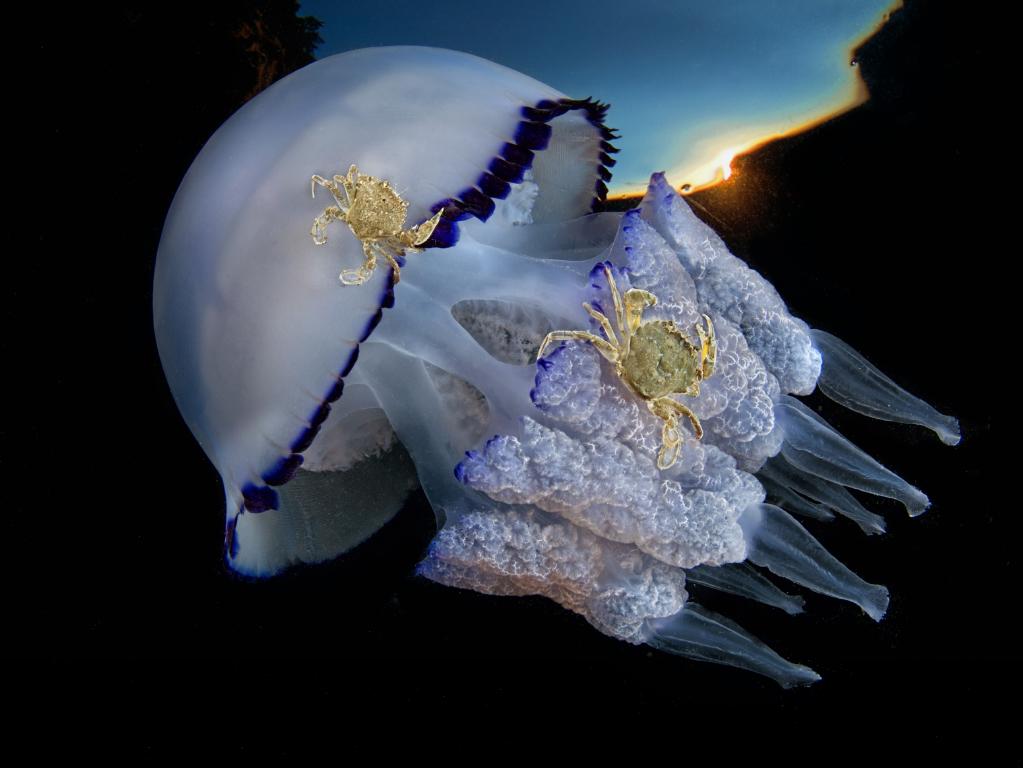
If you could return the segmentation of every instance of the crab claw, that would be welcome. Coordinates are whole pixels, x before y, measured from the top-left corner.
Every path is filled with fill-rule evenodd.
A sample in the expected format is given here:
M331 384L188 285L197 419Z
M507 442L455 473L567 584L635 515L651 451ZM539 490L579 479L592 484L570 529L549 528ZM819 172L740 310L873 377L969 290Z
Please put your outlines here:
M408 244L415 247L423 244L431 237L443 214L445 208L441 208L433 217L413 227L403 234L408 237Z
M716 339L713 325L709 315L702 315L706 325L706 330L697 324L695 327L701 342L701 358L702 378L706 379L712 374L715 367L717 350Z

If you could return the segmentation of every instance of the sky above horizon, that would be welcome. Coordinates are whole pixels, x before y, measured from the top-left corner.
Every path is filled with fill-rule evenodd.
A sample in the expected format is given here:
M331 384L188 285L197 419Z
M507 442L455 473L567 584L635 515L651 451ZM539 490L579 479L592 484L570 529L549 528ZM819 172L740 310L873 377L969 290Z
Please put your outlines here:
M774 136L786 134L859 102L863 92L857 69L850 65L851 50L882 23L885 13L897 5L890 0L634 0L627 4L598 0L520 0L512 5L485 5L473 0L396 0L359 7L323 0L302 0L299 13L323 20L316 58L364 47L387 45L426 45L467 51L528 74L575 98L592 97L611 104L606 123L622 133L610 194L640 191L653 171L666 171L671 184L700 186L728 174L731 156Z

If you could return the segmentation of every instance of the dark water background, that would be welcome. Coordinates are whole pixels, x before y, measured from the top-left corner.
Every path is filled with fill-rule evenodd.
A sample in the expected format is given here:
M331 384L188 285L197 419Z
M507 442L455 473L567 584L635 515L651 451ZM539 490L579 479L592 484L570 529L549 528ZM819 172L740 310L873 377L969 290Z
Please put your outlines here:
M152 333L152 268L163 220L177 185L204 141L257 86L301 65L314 28L293 26L286 3L268 5L261 17L243 3L116 9L104 37L83 47L74 29L53 30L34 46L37 66L29 105L40 121L34 139L57 159L35 177L36 216L18 223L36 251L60 256L31 263L28 279L8 280L5 351L31 373L4 426L4 474L11 479L7 640L12 654L71 661L58 680L91 679L69 687L83 698L126 679L128 696L167 698L189 680L188 707L237 707L257 722L296 701L418 716L455 711L468 700L481 713L522 710L522 721L590 709L597 732L635 714L683 720L717 707L739 721L779 713L797 730L815 714L857 734L891 728L912 714L931 723L913 732L923 745L964 734L948 725L971 713L998 719L994 696L1019 688L1020 642L1010 623L1018 599L1018 500L1001 499L994 464L1005 460L993 434L1015 404L1015 386L995 352L999 306L983 256L999 250L982 225L991 216L978 179L993 150L985 134L990 117L974 87L984 59L975 17L952 3L908 2L856 55L872 98L847 114L735 160L733 180L692 197L733 251L772 281L795 314L851 343L908 390L960 419L965 438L951 449L923 429L869 421L816 396L809 399L850 440L929 494L934 507L913 521L894 503L870 502L888 518L888 535L868 538L843 521L808 526L835 555L867 580L888 585L892 598L888 616L876 625L851 605L808 594L806 613L797 617L725 595L698 593L698 600L733 618L786 657L813 666L825 679L812 688L785 693L765 677L679 659L604 637L579 617L542 598L500 598L446 588L411 576L433 533L433 516L421 493L369 543L334 563L255 584L230 575L222 561L222 498L219 480L179 417L162 375Z

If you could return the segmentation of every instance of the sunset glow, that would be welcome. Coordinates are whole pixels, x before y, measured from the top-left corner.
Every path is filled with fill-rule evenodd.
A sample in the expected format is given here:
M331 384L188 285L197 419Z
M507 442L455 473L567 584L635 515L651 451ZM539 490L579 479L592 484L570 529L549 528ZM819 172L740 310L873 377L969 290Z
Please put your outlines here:
M764 3L759 0L728 0L724 2L636 0L625 9L609 0L566 0L555 5L544 0L522 0L513 6L487 10L469 0L445 0L449 14L429 13L418 0L394 0L386 5L368 6L355 16L329 0L302 0L301 10L324 21L317 58L353 49L383 45L421 45L462 50L521 71L577 99L589 96L611 104L606 123L622 135L615 143L620 150L609 186L610 197L630 197L643 192L653 171L664 171L673 187L690 192L732 180L741 164L740 156L772 139L793 135L861 104L867 95L858 67L852 65L853 51L880 26L901 0L844 0L825 4L817 0L788 0L784 3ZM586 20L614 17L613 31ZM403 18L409 23L395 26L393 18ZM459 24L450 24L451 13L456 13Z

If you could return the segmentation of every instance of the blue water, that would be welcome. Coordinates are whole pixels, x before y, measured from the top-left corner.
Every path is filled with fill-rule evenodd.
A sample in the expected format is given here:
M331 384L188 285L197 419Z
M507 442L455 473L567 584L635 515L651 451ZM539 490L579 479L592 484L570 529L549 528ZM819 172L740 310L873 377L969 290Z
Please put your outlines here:
M612 195L643 188L653 170L666 170L673 185L708 183L725 173L729 154L777 134L783 134L855 103L862 93L855 67L850 66L851 49L880 23L893 0L641 0L625 3L602 0L523 0L502 6L462 0L405 0L360 4L305 0L300 12L323 20L318 58L365 46L406 44L427 45L465 50L526 73L575 97L591 96L612 103L607 124L620 129L622 150L611 186Z

